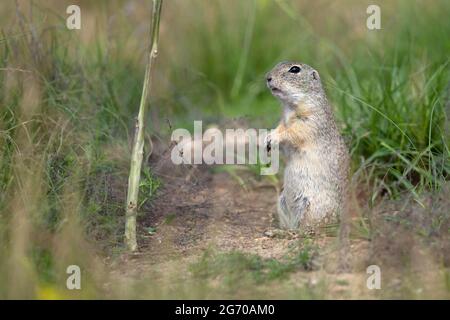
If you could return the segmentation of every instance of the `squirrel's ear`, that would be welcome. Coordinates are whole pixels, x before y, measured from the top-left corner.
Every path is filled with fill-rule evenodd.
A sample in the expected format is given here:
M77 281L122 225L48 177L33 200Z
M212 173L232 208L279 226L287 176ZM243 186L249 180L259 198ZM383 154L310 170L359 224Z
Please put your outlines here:
M318 80L319 78L319 76L317 72L316 71L312 71L312 73L311 74L314 80Z

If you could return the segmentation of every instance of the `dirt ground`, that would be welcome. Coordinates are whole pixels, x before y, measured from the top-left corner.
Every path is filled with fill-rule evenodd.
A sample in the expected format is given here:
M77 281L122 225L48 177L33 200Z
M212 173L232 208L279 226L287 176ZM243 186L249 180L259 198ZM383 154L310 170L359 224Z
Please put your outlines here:
M231 252L236 251L257 255L265 259L282 259L304 240L305 236L292 233L277 233L275 215L278 183L257 177L248 170L236 168L234 173L220 172L209 166L174 166L166 153L150 159L150 165L164 184L148 210L141 215L138 230L140 247L138 254L122 256L119 268L130 277L141 277L150 270L166 270L175 260L178 272L189 274L188 265L200 258L205 251ZM280 288L276 280L271 282L264 297L286 297L277 293L287 285L312 287L326 281L326 286L318 298L373 298L377 297L396 298L435 297L440 298L448 296L450 290L444 280L448 275L448 266L446 261L447 238L432 245L426 245L416 239L414 233L400 224L385 224L384 220L373 218L371 228L378 228L372 237L365 237L352 230L347 243L347 269L341 269L342 259L342 243L339 239L338 230L333 233L319 232L310 238L318 249L313 268L292 273ZM366 283L368 276L366 269L371 264L381 265L383 272L383 291L367 290ZM387 211L395 215L397 211L384 206L379 212ZM358 217L352 217L352 221L361 221ZM411 219L411 215L404 218Z
M255 253L263 257L272 258L280 257L286 248L294 239L267 237L273 224L273 214L276 204L276 189L269 184L259 183L246 178L246 186L240 185L238 181L225 172L212 174L205 167L189 169L187 178L178 185L171 185L164 191L164 195L155 202L155 213L143 223L149 225L160 225L158 236L148 236L142 249L154 256L161 247L166 253L168 247L180 254L186 254L211 247L216 247L222 250L239 250L244 252ZM171 214L175 216L170 225L163 223L166 214Z
M237 251L250 254L255 254L266 259L281 259L301 241L298 234L290 233L277 233L275 214L278 186L266 179L260 179L244 168L236 168L236 174L239 178L226 172L214 172L214 168L206 166L177 167L161 158L155 163L151 163L157 175L163 182L163 186L152 203L149 213L141 216L139 227L139 252L122 260L121 267L131 277L141 276L151 269L155 270L168 267L171 261L181 261L188 264L200 258L204 252L211 249L223 252ZM337 238L318 234L314 242L325 251L336 247ZM316 267L316 271L307 273L307 277L301 276L299 282L316 283L320 273ZM336 262L336 255L329 251L326 257ZM352 246L363 246L365 241L355 240ZM349 278L344 273L340 277Z

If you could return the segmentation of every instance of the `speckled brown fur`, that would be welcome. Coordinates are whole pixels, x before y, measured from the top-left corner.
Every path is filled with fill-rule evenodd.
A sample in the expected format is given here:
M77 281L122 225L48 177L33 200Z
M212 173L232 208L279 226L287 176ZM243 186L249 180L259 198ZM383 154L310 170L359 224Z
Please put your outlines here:
M349 157L348 150L338 130L331 107L328 101L317 71L305 64L293 62L281 62L272 69L266 76L267 84L273 95L281 101L283 108L283 116L279 126L265 139L268 146L278 143L282 149L287 158L284 176L284 187L279 199L278 213L281 228L296 229L304 227L309 227L337 219L342 212L347 191L349 163Z

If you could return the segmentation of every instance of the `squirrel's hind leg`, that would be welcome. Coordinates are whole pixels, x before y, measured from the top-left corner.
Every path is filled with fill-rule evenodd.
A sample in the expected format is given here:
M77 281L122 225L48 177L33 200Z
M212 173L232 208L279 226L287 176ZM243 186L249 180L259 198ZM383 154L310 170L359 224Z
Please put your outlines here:
M305 214L306 211L309 206L309 200L305 197L296 197L291 205L288 205L288 202L286 200L286 196L282 193L279 198L277 212L278 210L279 221L280 227L291 230L295 230L299 228L300 220Z

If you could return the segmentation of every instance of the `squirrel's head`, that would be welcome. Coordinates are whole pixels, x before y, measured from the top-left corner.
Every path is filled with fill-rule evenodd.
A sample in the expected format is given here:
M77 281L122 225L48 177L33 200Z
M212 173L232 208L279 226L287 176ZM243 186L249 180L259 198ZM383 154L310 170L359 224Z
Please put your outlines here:
M288 105L297 105L302 102L315 101L319 98L323 97L324 93L318 72L309 66L305 64L294 62L281 62L274 67L266 76L267 85L273 95L279 99L284 103Z

